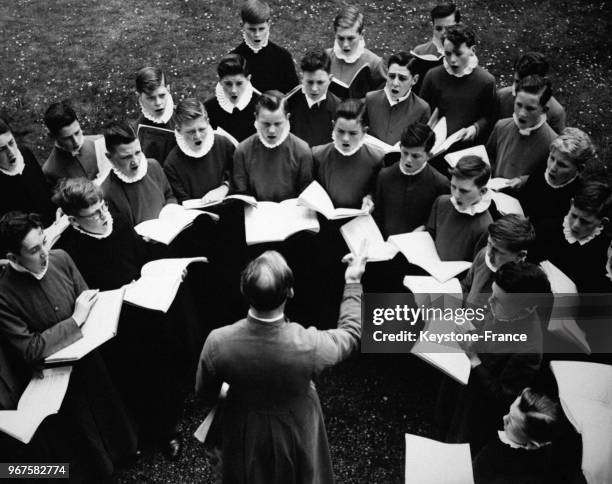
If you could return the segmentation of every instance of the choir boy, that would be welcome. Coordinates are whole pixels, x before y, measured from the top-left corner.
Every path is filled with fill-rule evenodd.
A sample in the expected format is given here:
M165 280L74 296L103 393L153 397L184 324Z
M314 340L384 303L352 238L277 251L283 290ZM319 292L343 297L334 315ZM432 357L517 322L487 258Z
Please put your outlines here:
M211 126L215 129L220 128L227 132L240 142L255 133L254 121L255 117L255 105L260 94L255 91L250 81L251 77L244 58L238 54L230 53L223 57L216 68L219 80L215 87L215 95L206 100L204 104L205 108L208 113Z
M246 0L243 4L241 10L241 23L243 42L231 52L241 55L247 61L248 71L252 74L251 82L258 91L263 92L270 90L276 90L286 93L299 83L293 59L290 52L269 40L271 20L271 11L268 3L258 0Z
M319 49L308 52L302 59L300 65L302 73L302 84L293 89L287 98L291 124L291 132L305 141L311 146L315 146L325 144L331 141L333 118L337 107L340 102L339 98L328 90L331 78L330 73L331 60L325 50Z
M401 154L399 162L382 169L377 180L375 202L375 217L382 232L385 237L396 234L409 232L426 223L433 204L438 196L449 193L449 180L428 164L430 153L435 141L435 135L429 126L423 123L415 123L405 129L400 142Z
M505 118L511 116L514 110L514 99L516 96L516 89L517 83L527 76L534 75L544 77L548 76L549 64L544 55L538 52L528 52L518 57L514 65L514 81L512 85L504 87L498 90L499 106L499 118ZM547 122L555 132L560 133L565 128L566 118L565 110L555 98L551 96L546 105Z
M427 225L427 229L434 240L437 251L442 260L459 260L472 261L475 255L475 250L480 239L486 232L493 219L489 211L492 199L486 186L490 177L490 166L477 156L470 155L461 158L455 167L449 171L452 177L450 184L451 195L442 195L437 198L433 205Z
M413 87L420 77L413 71L415 60L411 55L405 52L399 52L390 57L387 64L388 68L387 79L384 89L368 93L365 100L370 134L388 144L393 145L399 142L405 128L417 122L426 123L431 115L431 111L428 104L413 92Z

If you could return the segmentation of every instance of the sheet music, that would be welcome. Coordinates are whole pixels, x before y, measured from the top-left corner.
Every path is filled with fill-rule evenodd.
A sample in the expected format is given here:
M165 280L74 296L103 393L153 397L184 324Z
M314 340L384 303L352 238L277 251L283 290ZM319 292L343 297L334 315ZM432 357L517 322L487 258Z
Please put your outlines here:
M348 247L353 254L358 254L361 249L364 240L368 240L368 246L367 259L370 261L382 261L392 259L398 252L397 247L385 242L377 225L371 215L359 216L344 225L339 229Z

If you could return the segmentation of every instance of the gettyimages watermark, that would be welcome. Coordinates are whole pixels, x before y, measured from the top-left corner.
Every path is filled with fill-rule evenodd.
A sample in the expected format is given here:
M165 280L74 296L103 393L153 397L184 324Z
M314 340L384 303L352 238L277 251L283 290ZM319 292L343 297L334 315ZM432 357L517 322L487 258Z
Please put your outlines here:
M361 351L365 353L448 353L466 351L489 353L612 353L612 294L506 294L492 299L490 294L472 295L472 299L480 304L466 304L460 294L413 294L407 293L393 294L365 293L362 302L362 330Z

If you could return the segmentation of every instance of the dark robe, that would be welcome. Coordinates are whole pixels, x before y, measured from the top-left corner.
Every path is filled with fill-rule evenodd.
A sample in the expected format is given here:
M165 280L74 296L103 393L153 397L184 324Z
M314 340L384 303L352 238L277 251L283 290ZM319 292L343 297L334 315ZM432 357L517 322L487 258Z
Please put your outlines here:
M259 98L259 94L253 93L251 100L242 111L235 107L231 114L222 109L216 97L214 96L205 101L204 105L209 117L209 122L214 129L220 127L235 138L239 143L257 132L254 126L255 118L255 106Z
M140 142L142 151L147 158L151 158L156 160L163 166L165 159L176 144L175 135L174 137L175 124L173 116L167 123L157 123L150 120L141 114L135 124L134 130L138 133L138 137ZM169 131L156 131L146 129L147 126ZM144 128L139 130L139 125L143 125Z
M333 128L333 119L335 112L340 100L337 96L328 91L325 99L309 108L305 95L302 90L300 85L288 98L288 109L290 114L291 132L306 142L312 147L329 143L332 139L331 135Z
M42 167L42 170L49 186L54 187L60 179L66 178L70 179L74 178L83 177L92 180L96 178L98 174L98 162L95 149L95 140L100 136L85 136L82 148L76 157L66 151L54 146L49 157Z

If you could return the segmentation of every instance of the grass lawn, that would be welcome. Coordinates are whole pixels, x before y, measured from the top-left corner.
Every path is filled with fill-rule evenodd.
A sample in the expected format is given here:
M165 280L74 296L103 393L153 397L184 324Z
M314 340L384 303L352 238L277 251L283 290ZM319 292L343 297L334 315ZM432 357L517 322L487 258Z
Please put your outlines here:
M214 92L217 59L240 42L238 9L240 1L186 0L14 0L0 3L0 26L2 34L2 65L0 88L0 114L10 121L20 142L31 147L42 163L53 145L42 127L42 115L49 103L69 97L75 104L85 133L98 133L107 121L123 117L136 118L137 104L133 86L135 71L148 64L163 67L176 100L190 95L204 99ZM465 22L474 25L479 37L477 52L481 64L497 77L499 87L511 83L513 58L520 52L533 49L546 53L551 61L555 96L567 109L568 125L582 128L592 135L604 160L609 163L612 153L612 38L611 33L612 1L497 0L458 1ZM357 357L323 375L318 383L338 481L348 483L402 482L403 476L403 432L434 436L432 409L438 375L412 357L390 358ZM388 0L361 2L366 18L366 46L385 57L398 50L406 50L426 40L430 33L429 11L436 1ZM271 39L288 48L297 60L311 47L332 45L331 21L342 2L335 0L301 1L271 1L274 15ZM190 398L181 430L187 444L183 458L177 463L167 463L159 453L150 452L136 466L121 473L121 482L207 482L211 470L200 446L190 437L205 412Z

